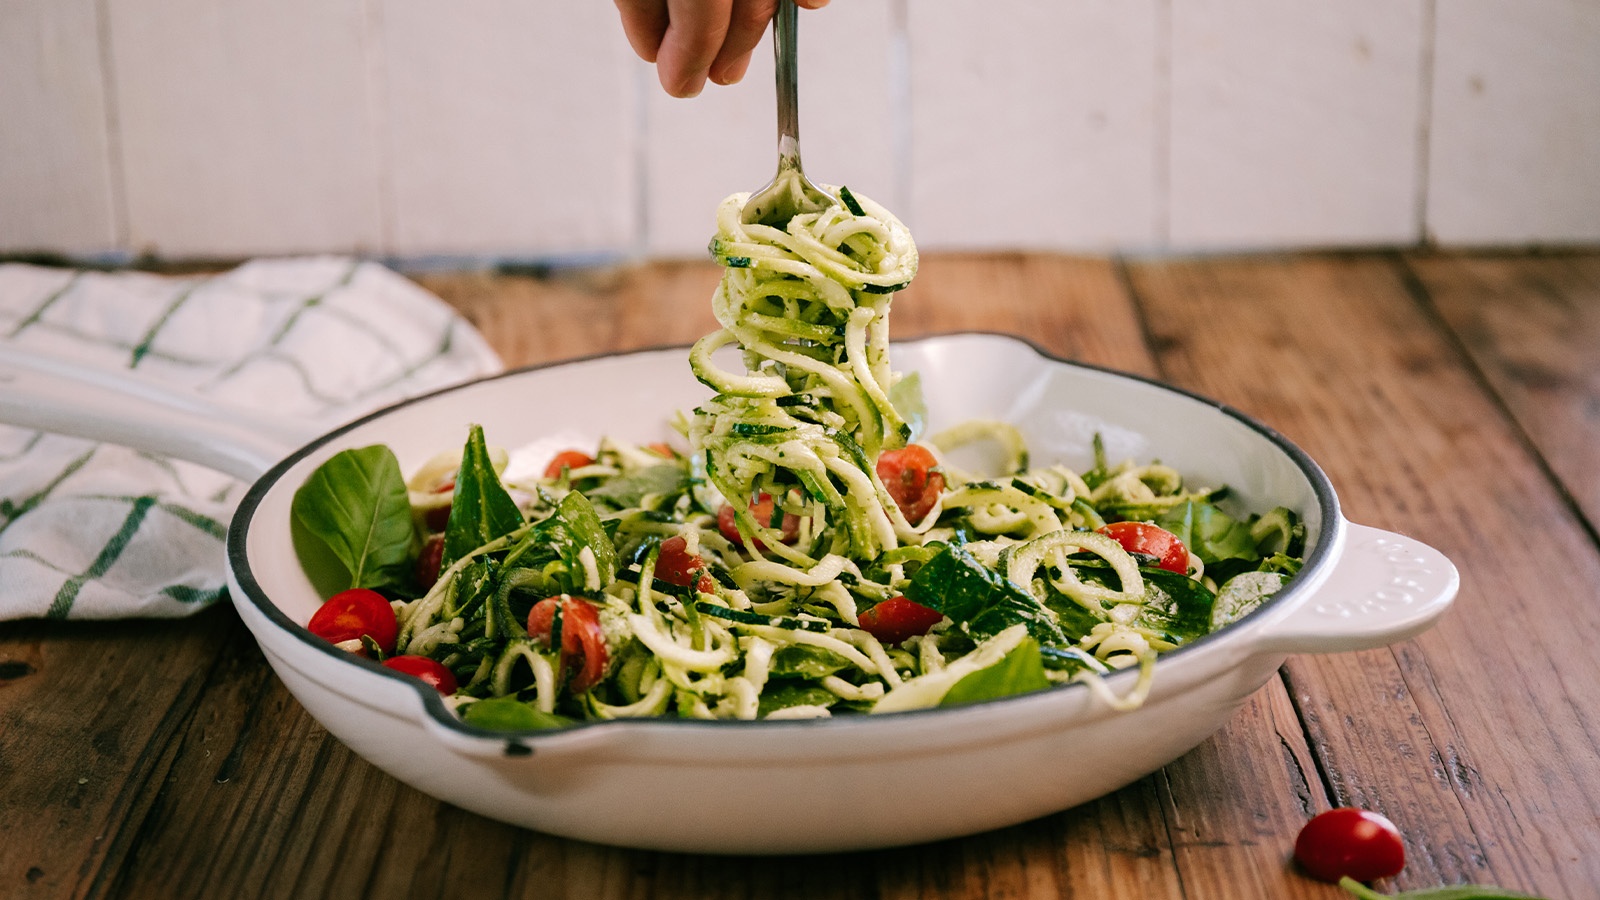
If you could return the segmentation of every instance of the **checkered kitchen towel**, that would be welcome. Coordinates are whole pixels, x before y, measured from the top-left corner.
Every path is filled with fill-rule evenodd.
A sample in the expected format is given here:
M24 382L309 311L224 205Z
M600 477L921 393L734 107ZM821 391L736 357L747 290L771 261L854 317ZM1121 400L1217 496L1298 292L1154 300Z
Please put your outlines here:
M430 293L379 265L335 257L253 261L222 275L170 278L140 273L99 273L0 264L0 340L26 350L109 369L125 369L196 392L212 402L304 419L311 436L394 400L499 370L502 363L471 326ZM0 425L0 619L164 617L183 616L216 601L225 594L225 533L229 517L246 485L208 469L123 448Z

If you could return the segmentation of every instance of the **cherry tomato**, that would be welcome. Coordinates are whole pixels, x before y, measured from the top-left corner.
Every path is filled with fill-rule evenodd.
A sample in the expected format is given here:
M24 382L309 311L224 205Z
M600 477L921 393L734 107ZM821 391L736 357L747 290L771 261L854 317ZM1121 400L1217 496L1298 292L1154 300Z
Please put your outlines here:
M436 582L440 573L444 548L444 534L436 533L429 536L424 542L418 558L416 573L419 584L425 591L431 588Z
M1138 553L1156 558L1158 567L1181 574L1187 574L1189 557L1188 550L1177 536L1155 525L1137 522L1116 522L1104 526L1097 531L1116 540L1130 553Z
M554 479L560 477L563 469L576 469L595 464L594 458L580 451L574 450L566 450L559 453L552 459L544 473L545 479Z
M432 686L441 694L447 696L455 693L458 685L454 674L439 662L424 656L406 655L388 657L382 664L386 667L413 676Z
M563 595L538 601L530 611L527 628L530 635L548 645L558 603L562 612L562 645L560 653L561 672L570 674L569 686L574 693L582 693L597 684L603 677L608 663L608 652L600 623L598 607L586 600Z
M897 596L876 604L859 616L860 626L884 644L897 645L911 637L925 634L943 619L943 614L901 596Z
M687 540L679 534L662 542L655 569L655 577L672 584L685 587L694 585L699 593L713 593L714 589L711 577L704 572L704 564L700 556L687 553Z
M718 513L718 527L722 535L731 542L742 545L742 539L736 524L736 510L732 505L724 504ZM752 516L761 526L767 526L773 517L774 503L772 496L767 493L762 493L750 502L749 509ZM800 521L798 516L785 512L783 516L781 528L782 541L787 544L792 543L798 538ZM761 542L756 541L757 549L763 549Z
M323 603L310 620L306 628L331 643L337 644L367 636L386 654L393 653L398 634L398 622L389 601L375 591L362 588L354 588L336 594Z
M884 451L880 454L876 466L877 475L907 520L914 524L923 520L933 508L945 486L945 479L942 473L932 470L938 463L931 452L921 445L913 444L901 449Z
M1302 828L1295 843L1295 858L1306 873L1321 881L1334 882L1345 876L1364 882L1399 874L1405 864L1404 844L1399 830L1385 816L1357 808L1338 808L1317 815Z
M424 524L430 531L441 532L446 529L452 506L448 503L443 505L430 508L424 514ZM452 478L433 489L432 493L439 494L452 493L456 484Z

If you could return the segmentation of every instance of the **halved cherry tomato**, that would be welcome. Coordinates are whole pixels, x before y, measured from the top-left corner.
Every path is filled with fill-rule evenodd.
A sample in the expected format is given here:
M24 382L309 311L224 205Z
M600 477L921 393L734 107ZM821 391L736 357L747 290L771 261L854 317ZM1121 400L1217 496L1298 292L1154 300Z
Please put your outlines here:
M540 600L530 611L527 627L530 636L548 646L557 605L562 610L562 644L560 654L560 670L570 676L569 686L574 693L582 693L597 684L603 677L608 663L608 654L597 606L584 599L564 595Z
M944 618L943 614L901 596L897 596L881 602L859 615L860 626L884 644L897 645L913 636L926 634Z
M307 625L308 630L331 643L337 644L367 636L386 654L393 653L398 635L398 622L389 601L375 591L363 588L352 588L333 595L314 613Z
M731 542L742 546L742 539L736 526L736 510L732 505L724 504L718 513L718 525L720 533ZM767 526L772 519L774 508L773 497L767 493L762 493L749 504L750 515L762 526ZM786 544L792 543L799 537L800 517L791 513L784 512L781 527L782 542ZM763 549L761 542L756 541L757 549Z
M548 479L554 479L560 477L563 469L576 469L595 464L594 458L580 451L574 450L565 450L555 455L545 470L544 477Z
M685 587L694 584L699 593L714 593L714 587L711 577L704 572L704 564L700 556L687 553L687 540L679 534L662 542L655 569L655 577L672 584Z
M1158 567L1181 574L1187 574L1189 554L1187 549L1176 535L1155 525L1137 522L1118 522L1105 525L1097 531L1118 541L1129 553L1137 553L1156 558Z
M1306 873L1321 881L1336 882L1345 876L1365 882L1398 874L1404 867L1405 855L1403 838L1392 822L1380 814L1356 808L1338 808L1317 815L1302 828L1296 840L1294 856Z
M452 506L450 503L428 509L423 516L425 525L430 531L442 532L446 529ZM453 478L432 489L433 494L443 494L453 492L456 483Z
M429 590L436 582L441 570L444 547L444 534L436 533L428 536L424 541L418 558L416 573L418 581L423 590Z
M884 451L879 456L876 467L878 477L907 520L914 524L923 520L933 508L945 486L945 479L942 473L933 470L938 462L931 452L921 445L913 444L901 449Z
M440 663L428 657L412 655L402 655L388 657L382 664L386 667L413 676L432 686L442 694L448 696L455 693L458 685L457 680L452 672Z

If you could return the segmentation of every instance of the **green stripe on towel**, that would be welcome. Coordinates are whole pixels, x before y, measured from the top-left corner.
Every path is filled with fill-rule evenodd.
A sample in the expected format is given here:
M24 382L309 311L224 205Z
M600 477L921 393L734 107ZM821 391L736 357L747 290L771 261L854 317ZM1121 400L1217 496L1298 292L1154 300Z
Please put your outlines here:
M143 496L135 499L120 528L105 545L91 565L84 573L69 578L57 593L47 613L47 618L56 619L66 618L84 585L88 581L103 576L119 558L142 524L149 510L157 502L154 496Z

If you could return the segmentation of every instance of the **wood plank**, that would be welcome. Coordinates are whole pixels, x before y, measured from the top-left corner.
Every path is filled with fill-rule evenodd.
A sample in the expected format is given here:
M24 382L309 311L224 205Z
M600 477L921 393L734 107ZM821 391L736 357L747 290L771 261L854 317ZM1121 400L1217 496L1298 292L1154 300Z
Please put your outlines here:
M1567 244L1600 241L1600 53L1600 6L1566 0L1526 0L1510 5L1489 0L1437 3L1428 168L1427 235L1444 245Z
M1165 202L1161 183L1160 4L1151 0L1093 0L1068 4L1005 0L988 3L980 16L957 0L918 0L907 7L911 65L910 156L911 198L902 214L926 250L1015 249L1085 250L1153 246L1161 241L1159 222Z
M1463 590L1452 612L1432 631L1384 651L1292 658L1287 665L1291 691L1333 788L1333 800L1382 810L1411 836L1409 867L1397 882L1402 888L1475 879L1554 896L1581 896L1600 880L1600 782L1596 778L1595 684L1600 684L1600 663L1587 648L1600 624L1593 586L1600 582L1600 555L1492 402L1482 394L1452 345L1415 301L1399 268L1380 257L1311 258L1152 263L1135 266L1132 276L1165 371L1174 381L1254 412L1298 442L1328 470L1352 519L1418 535L1455 561L1462 571ZM1510 549L1496 536L1505 534L1538 536Z
M106 5L116 80L115 96L126 181L130 249L173 257L234 257L275 253L377 251L383 244L377 135L367 77L368 23L360 0L298 0L269 4L216 3L211 0L130 0Z
M706 245L715 232L716 205L731 193L758 190L773 178L777 160L773 62L770 28L741 83L731 86L708 85L700 96L691 100L672 99L659 88L654 68L639 64L638 84L643 96L646 142L644 169L645 252L656 257L706 259ZM890 205L896 165L891 141L896 115L889 63L891 44L890 0L856 0L820 11L801 11L797 38L801 135L806 172L815 181L859 187L865 194Z
M1201 0L1172 5L1170 180L1170 246L1180 249L1406 244L1419 240L1418 183L1424 65L1423 0L1356 0L1338 3L1284 4L1266 0Z
M1535 257L1513 256L1413 255L1406 259L1433 303L1560 482L1593 528L1600 527L1600 254L1586 253Z
M384 92L375 98L384 120L386 172L392 190L392 238L385 251L413 258L444 254L511 259L609 255L631 246L637 233L638 155L641 144L630 50L622 38L615 9L607 4L542 4L500 0L464 7L393 0L381 4L380 42Z
M0 210L0 252L44 251L94 255L117 249L119 239L112 174L112 151L102 65L99 6L92 0L11 0L0 8L0 110L5 122L0 135Z
M139 827L149 817L177 756L176 738L183 733L236 620L228 610L213 610L187 620L51 623L29 621L0 623L0 807L0 893L16 898L99 896L107 891L138 846Z

